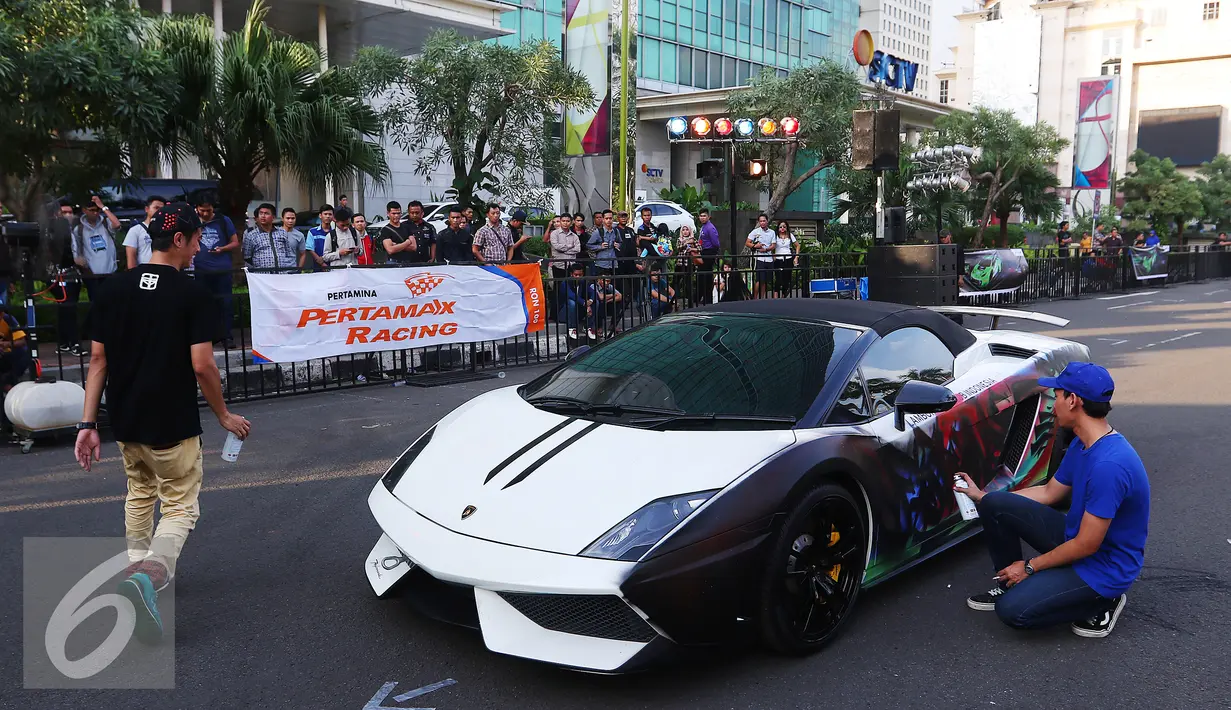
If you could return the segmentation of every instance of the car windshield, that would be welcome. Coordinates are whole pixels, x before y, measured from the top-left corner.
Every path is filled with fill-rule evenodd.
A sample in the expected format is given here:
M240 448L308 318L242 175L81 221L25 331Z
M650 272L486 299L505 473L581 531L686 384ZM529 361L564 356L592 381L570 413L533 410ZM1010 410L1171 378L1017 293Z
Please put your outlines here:
M755 315L713 313L671 315L592 350L522 388L521 396L536 407L561 410L571 405L570 415L612 415L631 425L670 427L672 421L708 424L761 421L761 428L788 428L808 411L838 361L860 334L858 330L822 322L794 320Z

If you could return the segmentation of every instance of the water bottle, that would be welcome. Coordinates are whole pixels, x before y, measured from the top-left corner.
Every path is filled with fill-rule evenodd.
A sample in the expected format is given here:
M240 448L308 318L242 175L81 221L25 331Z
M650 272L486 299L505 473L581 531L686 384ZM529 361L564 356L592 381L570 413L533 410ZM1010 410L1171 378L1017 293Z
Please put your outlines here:
M955 490L954 493L963 520L973 520L979 518L979 516L976 505L968 495ZM955 475L955 488L968 488L966 481L960 476Z
M238 437L234 433L228 432L222 451L221 457L224 461L231 462L237 461L244 442Z

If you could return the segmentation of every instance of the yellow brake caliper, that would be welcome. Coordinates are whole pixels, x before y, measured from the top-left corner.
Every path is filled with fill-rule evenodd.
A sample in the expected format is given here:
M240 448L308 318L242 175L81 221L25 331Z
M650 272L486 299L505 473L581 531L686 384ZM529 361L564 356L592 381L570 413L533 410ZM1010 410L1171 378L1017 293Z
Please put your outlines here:
M840 539L840 535L834 526L831 525L831 532L829 538L829 547L832 547L836 545ZM828 574L834 582L837 582L841 571L841 564L837 564L830 569Z

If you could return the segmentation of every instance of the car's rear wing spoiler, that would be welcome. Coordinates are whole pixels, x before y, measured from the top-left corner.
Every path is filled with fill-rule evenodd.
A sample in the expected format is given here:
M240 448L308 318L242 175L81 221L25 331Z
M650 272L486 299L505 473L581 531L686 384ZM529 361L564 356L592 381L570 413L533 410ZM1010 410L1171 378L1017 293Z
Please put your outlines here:
M1001 318L1013 318L1063 327L1069 325L1069 320L1043 313L1002 308L975 306L926 306L931 310L944 314L954 314L978 316L988 316L992 318L992 330L996 329Z

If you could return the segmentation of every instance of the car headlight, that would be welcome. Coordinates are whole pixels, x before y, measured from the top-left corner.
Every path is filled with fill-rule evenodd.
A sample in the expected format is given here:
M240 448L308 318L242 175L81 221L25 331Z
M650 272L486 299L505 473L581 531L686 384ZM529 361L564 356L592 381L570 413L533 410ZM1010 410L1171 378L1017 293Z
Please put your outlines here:
M391 493L397 483L417 457L431 440L436 427L434 426L428 430L402 454L382 477L381 481Z
M630 561L639 559L670 531L690 515L719 490L706 491L658 499L648 504L622 521L581 552L582 556L606 559Z

